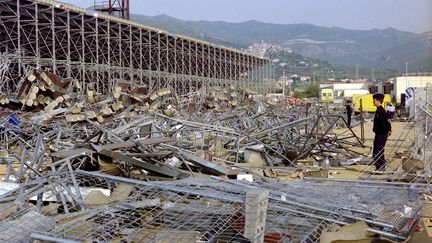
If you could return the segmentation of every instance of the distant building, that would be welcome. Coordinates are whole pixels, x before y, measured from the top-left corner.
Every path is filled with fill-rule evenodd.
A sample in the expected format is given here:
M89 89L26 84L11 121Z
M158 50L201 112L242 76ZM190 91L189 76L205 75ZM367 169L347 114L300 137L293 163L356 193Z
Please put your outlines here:
M320 84L320 89L330 89L333 91L335 98L342 97L343 97L344 91L347 90L367 90L368 88L367 82L353 82L349 83L339 82L326 82Z
M432 72L428 73L412 73L410 74L392 78L380 83L370 85L368 90L372 93L377 93L377 92L386 94L390 94L394 103L405 105L405 92L407 88L417 88L426 87L428 83L432 84Z
M408 88L415 88L426 87L430 82L432 85L432 74L431 72L429 76L406 76L396 77L392 94L396 101L396 103L404 103L405 101L405 90Z
M311 77L309 76L301 76L300 79L300 81L307 82L305 81L310 81L311 79Z
M266 43L263 41L260 43L255 43L252 45L246 48L245 51L261 56L265 56L269 51L269 53L276 52L282 52L293 53L291 52L293 51L288 48L280 47L282 46L278 45Z
M392 78L385 81L378 83L374 83L369 85L369 92L373 94L375 93L379 93L388 94L392 95L394 83L394 79ZM392 100L395 101L395 100L392 96Z

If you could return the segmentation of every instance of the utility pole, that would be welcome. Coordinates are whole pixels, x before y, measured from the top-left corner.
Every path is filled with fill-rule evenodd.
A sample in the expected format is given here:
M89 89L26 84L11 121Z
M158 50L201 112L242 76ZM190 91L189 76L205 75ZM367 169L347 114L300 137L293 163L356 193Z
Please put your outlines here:
M314 70L313 75L313 85L315 85L316 79L316 75Z
M406 62L405 73L406 81L406 85L405 89L408 88L408 82L407 78L408 74L408 62Z
M364 122L363 110L363 106L362 102L363 100L361 97L360 102L360 115L361 131L361 139L363 143L365 140Z
M284 67L286 66L286 63L281 63L279 64L282 69L282 77L283 85L282 83L283 93L283 97L286 97L286 82L285 69Z
M316 79L317 74L318 76L318 71L316 65L314 68L314 80L313 78L314 82L313 85L315 85L317 80Z
M356 81L358 78L358 67L356 65Z
M407 76L408 70L408 62L406 62L405 72L405 76Z

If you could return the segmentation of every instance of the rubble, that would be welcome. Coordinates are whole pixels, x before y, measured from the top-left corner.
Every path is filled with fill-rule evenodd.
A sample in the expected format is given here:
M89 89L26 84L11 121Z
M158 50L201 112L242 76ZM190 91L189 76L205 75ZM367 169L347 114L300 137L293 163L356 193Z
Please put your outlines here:
M429 195L429 184L415 184L402 182L402 176L412 169L407 158L400 161L401 172L391 172L386 182L375 178L375 174L366 169L373 159L367 156L370 148L345 121L342 109L330 110L327 104L321 104L314 100L300 100L287 104L240 87L206 87L188 96L178 96L173 88L164 88L148 94L144 87L135 86L125 81L117 81L108 95L97 93L93 83L83 85L74 80L66 80L46 70L32 70L21 81L16 94L1 94L0 99L0 167L0 228L8 242L29 240L58 241L168 242L175 233L177 242L206 241L251 241L251 224L246 224L246 215L261 206L266 213L265 231L260 237L266 242L306 242L337 238L342 230L331 232L335 225L343 226L359 222L369 237L379 236L398 241L406 240L425 202L423 195ZM247 205L247 191L264 190L268 204ZM337 179L339 173L354 169L363 166L351 180ZM38 219L32 222L29 217Z

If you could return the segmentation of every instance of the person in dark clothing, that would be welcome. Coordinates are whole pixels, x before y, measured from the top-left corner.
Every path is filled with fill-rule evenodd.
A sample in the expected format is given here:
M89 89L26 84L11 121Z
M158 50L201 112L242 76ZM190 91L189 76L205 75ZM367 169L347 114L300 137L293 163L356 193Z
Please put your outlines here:
M373 157L375 166L377 170L384 171L386 163L384 155L384 148L387 141L387 137L391 136L392 130L391 125L388 119L386 111L382 106L384 98L383 94L378 93L373 95L373 100L374 104L377 108L374 118L373 131L375 135L373 147Z
M351 118L353 110L352 106L351 105L351 101L349 100L347 100L345 106L346 106L346 110L347 118L348 127L351 127Z

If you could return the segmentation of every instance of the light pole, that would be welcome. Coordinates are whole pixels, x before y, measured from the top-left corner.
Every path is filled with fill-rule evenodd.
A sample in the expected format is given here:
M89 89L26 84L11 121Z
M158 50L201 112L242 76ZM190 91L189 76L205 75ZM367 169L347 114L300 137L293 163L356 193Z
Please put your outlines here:
M406 62L405 70L405 74L406 84L405 91L408 87L408 81L407 77L408 73L408 62Z
M274 82L272 86L274 88L273 92L274 91L275 94L276 92L277 83L278 81L276 79L276 70L275 63L278 63L279 61L279 59L273 59L272 62L273 78L274 76L273 82Z
M279 65L281 66L282 70L282 78L283 84L282 82L283 93L283 97L285 97L286 96L285 91L286 93L285 89L286 89L285 85L286 87L286 79L284 67L286 66L286 63L280 63Z

